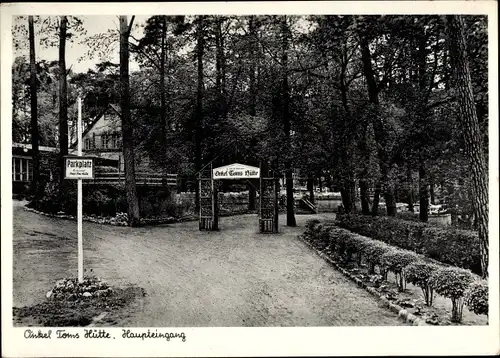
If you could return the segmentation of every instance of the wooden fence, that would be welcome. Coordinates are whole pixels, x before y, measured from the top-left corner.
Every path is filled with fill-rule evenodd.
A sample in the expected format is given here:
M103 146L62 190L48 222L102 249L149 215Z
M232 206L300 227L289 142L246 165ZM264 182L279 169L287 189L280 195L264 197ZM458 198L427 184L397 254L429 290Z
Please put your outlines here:
M146 173L139 172L135 174L136 185L141 186L164 186L177 187L177 174L170 174ZM83 180L83 184L92 185L124 185L125 183L124 173L100 173L95 175L93 179Z

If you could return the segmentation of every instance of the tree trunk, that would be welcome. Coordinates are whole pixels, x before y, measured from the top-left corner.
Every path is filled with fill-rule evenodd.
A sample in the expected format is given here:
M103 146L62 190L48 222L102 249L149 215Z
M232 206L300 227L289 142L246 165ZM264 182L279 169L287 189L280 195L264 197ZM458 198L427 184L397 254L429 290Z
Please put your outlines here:
M167 149L167 128L166 105L166 87L165 83L166 67L166 60L167 52L166 45L167 29L166 16L162 16L162 27L161 48L160 71L160 90L161 104L160 123L161 133L162 137L160 142L163 150L161 152L163 156L162 160L164 168L166 167Z
M202 168L202 151L203 129L203 100L204 80L203 67L204 45L204 16L198 16L197 19L196 31L197 41L196 55L197 61L197 90L195 114L194 118L195 122L195 168L197 172ZM195 201L196 212L199 212L200 198L199 190L196 190Z
M422 158L419 165L419 196L420 212L419 217L421 222L428 222L429 195L428 190L428 175L425 162Z
M360 38L361 53L363 68L363 72L365 76L367 84L369 99L371 105L371 109L369 109L369 115L373 125L375 137L378 149L377 152L380 165L381 177L382 184L384 188L385 198L390 202L386 202L388 215L395 215L395 205L393 201L394 195L392 186L389 182L390 167L389 158L387 151L388 144L383 123L380 117L379 110L379 97L378 99L379 90L375 78L375 74L372 65L372 60L367 39L365 35L361 35ZM377 215L378 209L378 200L374 200L373 204L372 215Z
M378 215L378 211L380 199L381 189L381 184L379 180L376 184L374 192L374 196L373 199L371 212L372 216L376 216Z
M328 191L332 191L332 178L330 174L331 173L326 173L325 177L326 185Z
M435 187L432 175L430 175L429 191L430 193L430 203L433 205L435 205L435 191L434 189Z
M359 180L360 194L361 206L362 214L366 215L370 215L370 210L368 192L368 186L365 180L361 179Z
M407 164L407 174L408 196L408 209L410 212L414 212L414 197L413 186L412 173L411 168L409 164Z
M350 110L348 105L348 101L347 97L348 93L348 89L345 83L345 74L347 70L347 54L344 52L342 56L343 60L340 76L340 87L342 106L344 111L343 132L340 151L343 163L341 171L342 183L345 199L344 208L346 213L349 213L355 210L355 195L354 164L352 159L353 145L354 140L353 135L356 131L356 122L351 120ZM346 46L342 46L343 52Z
M473 205L474 212L477 220L481 254L481 262L483 277L488 277L488 174L487 163L483 151L482 136L480 131L474 99L471 79L467 54L466 42L464 34L464 19L460 16L447 16L448 29L454 86L458 92L459 123L462 129L465 145L465 151L468 158L470 171L472 179Z
M384 196L386 204L387 215L390 216L395 216L396 214L396 206L394 194L394 190L392 188L384 191L385 192Z
M220 117L223 118L226 116L226 91L225 68L225 62L224 41L222 29L223 19L218 15L216 22L215 36L216 42L216 86L218 98L218 106L220 113Z
M289 106L290 94L289 90L288 75L288 32L287 18L285 14L281 21L282 51L282 57L281 55L282 65L281 71L282 79L281 104L281 111L283 126L285 141L285 148L286 156L284 164L285 168L287 205L287 226L296 226L296 221L294 211L293 182L293 172L291 160L291 141L290 134L291 128Z
M312 204L314 204L315 199L314 198L314 178L312 174L309 174L308 178L307 179L307 188L309 192L309 199Z
M61 190L64 186L64 158L68 153L68 120L67 97L66 65L65 58L65 53L67 30L67 17L62 15L60 19L59 36L59 130L58 137L59 135L60 169L60 173L59 177L61 185Z
M30 88L31 110L31 133L32 155L32 167L33 175L31 185L31 193L36 204L40 197L41 192L40 181L40 166L39 143L38 116L37 105L37 84L36 69L35 46L34 20L33 16L28 16L29 28L29 36L30 58Z
M130 29L133 19L129 25L127 20L127 16L120 16L120 92L122 131L122 138L125 178L125 186L127 202L127 207L128 221L130 226L137 226L140 222L140 210L135 179L135 164L134 145L133 124L131 119L130 104L129 81L129 39Z
M350 191L352 207L352 211L355 212L356 210L356 182L354 178L354 173L350 178Z
M366 161L360 174L359 182L361 206L362 214L366 215L370 215L370 204L368 190L369 186L367 182L368 171L367 167L369 160L370 154L367 147L367 130L366 123L362 123L362 134L358 144L358 148L361 154Z
M251 47L250 57L251 61L249 68L249 92L250 96L249 101L249 112L250 116L256 116L256 104L257 100L256 81L256 75L257 63L256 59L257 45L257 31L255 21L255 16L250 16L249 21L249 31Z
M347 187L347 185L345 186L343 185L340 190L342 200L343 210L344 208L344 213L351 213L352 211L352 200L350 191Z
M414 112L419 121L420 125L420 130L424 132L429 129L427 128L428 116L425 110L427 104L425 101L427 82L427 54L426 49L427 37L424 28L421 28L417 36L416 46L418 47L416 63L417 65L416 71L419 90L419 101ZM428 222L429 196L429 173L427 168L426 157L424 157L424 152L420 149L419 158L419 202L420 210L419 217L421 222ZM424 147L427 143L419 143Z
M257 37L255 21L255 16L250 16L249 21L249 31L251 47L251 51L250 56L251 62L249 68L249 95L248 111L250 116L255 117L256 115L256 103L257 99L256 84L256 66L257 68L256 58L257 44L256 39ZM253 185L249 185L249 210L256 210L256 191Z

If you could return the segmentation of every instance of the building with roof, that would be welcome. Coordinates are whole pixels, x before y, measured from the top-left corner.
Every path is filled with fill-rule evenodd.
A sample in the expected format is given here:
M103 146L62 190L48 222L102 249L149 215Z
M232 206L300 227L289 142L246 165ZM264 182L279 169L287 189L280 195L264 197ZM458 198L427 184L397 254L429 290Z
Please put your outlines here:
M123 162L121 126L120 110L118 106L111 104L101 111L94 119L89 122L87 126L83 128L82 139L82 150L85 155L111 160L119 171L123 171L124 166ZM73 121L69 126L69 141L70 143L69 154L77 154L77 148L78 144L77 140L76 121Z
M82 151L84 155L103 159L113 163L111 166L115 166L119 172L124 172L124 167L121 124L121 111L118 105L110 104L105 108L83 128L82 139ZM144 153L140 153L136 148L136 171L149 171L149 157ZM73 121L69 126L70 154L77 154L77 138L76 123Z

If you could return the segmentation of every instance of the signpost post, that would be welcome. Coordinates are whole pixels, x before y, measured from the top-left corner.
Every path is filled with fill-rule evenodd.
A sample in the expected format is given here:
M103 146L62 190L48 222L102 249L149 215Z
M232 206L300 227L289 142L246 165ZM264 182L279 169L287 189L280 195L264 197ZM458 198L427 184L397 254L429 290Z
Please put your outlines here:
M83 248L82 225L82 179L93 179L93 159L88 157L82 157L82 104L81 95L78 98L78 116L77 127L78 139L77 156L67 156L65 159L65 179L77 179L77 225L78 247L78 281L83 283Z
M77 223L78 245L78 279L81 284L83 281L83 248L82 225L82 179L78 177L77 182ZM82 155L82 115L82 106L81 95L78 98L78 121L77 125L78 139L78 156L81 157Z

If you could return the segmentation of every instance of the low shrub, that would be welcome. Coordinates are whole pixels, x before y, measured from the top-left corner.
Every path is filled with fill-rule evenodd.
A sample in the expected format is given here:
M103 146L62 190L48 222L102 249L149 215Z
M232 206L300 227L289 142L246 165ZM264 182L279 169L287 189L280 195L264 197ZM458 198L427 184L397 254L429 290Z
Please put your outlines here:
M419 219L419 215L410 211L407 211L403 212L397 212L396 214L396 218L403 220L415 222L420 222Z
M357 235L347 235L347 240L345 241L346 257L346 261L351 261L353 256L356 255L356 264L361 265L364 255L364 251L367 245L367 241L361 236Z
M399 291L404 291L406 288L406 282L404 272L403 273L404 268L418 260L418 257L415 253L408 251L394 248L383 254L380 259L382 268L383 266L386 277L388 270L394 273L396 277L396 282L398 286Z
M107 190L103 189L97 189L95 190L89 191L87 195L83 197L83 212L87 214L91 214L99 216L107 217L116 215L116 208L115 201L112 196Z
M115 209L117 213L123 212L127 212L128 210L126 195L124 194L122 194L118 196L115 201Z
M320 224L320 220L316 219L310 219L312 220L308 220L305 225L306 231L307 232L313 230L316 225Z
M63 181L63 188L60 187L59 182L53 180L45 183L41 196L30 203L30 207L46 213L56 214L60 212L71 215L76 215L77 209L77 200L76 181Z
M473 282L466 291L464 296L465 300L465 304L467 305L468 309L476 314L481 315L481 314L488 315L488 311L489 307L488 302L488 285L486 281Z
M452 322L461 322L464 302L463 300L465 291L467 290L469 286L474 280L474 276L470 271L458 268L450 267L437 269L431 276L429 282L432 287L438 294L451 299L452 303L452 316L451 318Z
M334 229L333 227L330 231L331 235L330 242L330 246L335 254L346 262L349 261L347 253L347 244L351 236L347 232Z
M398 219L391 217L374 217L352 214L344 214L336 216L336 222L339 226L368 237L385 242L392 245L421 254L441 262L466 269L481 275L479 239L477 233L473 231L436 227L423 223Z
M367 243L365 247L364 252L366 259L369 265L369 274L375 274L375 266L379 266L381 272L381 259L383 255L391 250L390 246L380 241L373 240L373 241Z
M427 305L432 307L434 292L451 299L452 303L452 322L461 322L464 301L472 312L479 314L487 314L488 306L487 285L483 282L471 285L476 280L476 276L470 271L461 268L440 266L427 258L414 252L398 248L368 237L359 235L343 228L323 224L314 219L306 223L306 230L303 237L310 241L315 247L322 250L327 247L327 253L335 255L346 263L352 260L353 254L357 254L357 263L360 264L362 256L369 265L369 273L372 277L375 273L375 266L379 267L380 278L386 281L388 269L396 274L396 280L400 291L406 290L406 282L411 283L421 288Z
M318 229L315 240L314 238L314 242L315 246L319 248L320 250L324 250L326 248L331 245L331 227L323 225L318 225L317 228Z
M416 286L421 288L424 296L425 301L427 306L432 306L434 293L432 287L429 282L430 278L434 272L438 269L437 265L423 261L418 261L412 263L404 268L404 273L406 281L415 285Z
M144 199L140 199L139 201L140 213L140 217L143 218L148 218L152 217L155 212L153 205L150 200Z
M60 201L59 188L58 183L54 182L47 182L42 195L37 202L33 203L34 208L41 211L54 214L61 210Z

